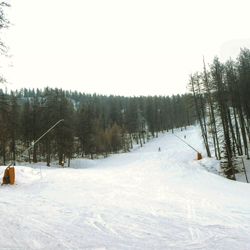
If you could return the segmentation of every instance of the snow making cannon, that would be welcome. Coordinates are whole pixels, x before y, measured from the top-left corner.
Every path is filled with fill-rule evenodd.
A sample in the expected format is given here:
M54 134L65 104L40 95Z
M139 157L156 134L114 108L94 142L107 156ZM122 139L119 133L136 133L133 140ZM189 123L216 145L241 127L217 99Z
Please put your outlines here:
M11 162L5 170L4 173L2 180L2 184L0 185L7 184L11 184L11 185L15 184L15 169L14 167L15 163L13 162L12 164ZM61 122L65 120L63 119L62 119L58 121L52 126L44 133L35 141L32 142L30 146L26 149L25 149L21 155L22 156L32 148L33 148L36 143L38 142L48 133L54 128Z
M175 138L176 137L188 146L196 152L197 154L196 160L201 160L202 158L202 154L192 146L188 143L178 136L174 134Z

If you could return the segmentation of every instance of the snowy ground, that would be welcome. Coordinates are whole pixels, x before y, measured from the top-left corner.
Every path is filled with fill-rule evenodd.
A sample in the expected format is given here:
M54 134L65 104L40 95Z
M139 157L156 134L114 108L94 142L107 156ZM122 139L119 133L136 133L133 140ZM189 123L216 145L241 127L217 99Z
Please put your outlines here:
M209 169L215 172L219 164L215 160L205 159L198 161L194 160L197 154L170 133L166 133L146 144L143 148L139 148L130 153L116 155L102 160L72 160L72 168L48 168L43 166L40 173L39 165L35 168L16 166L16 186L0 186L0 249L108 249L135 249L214 249L239 250L250 249L250 185L245 183L231 181L207 171ZM186 140L194 146L202 151L198 130L190 127L190 130L176 133L181 137L187 136ZM0 167L1 177L5 167Z

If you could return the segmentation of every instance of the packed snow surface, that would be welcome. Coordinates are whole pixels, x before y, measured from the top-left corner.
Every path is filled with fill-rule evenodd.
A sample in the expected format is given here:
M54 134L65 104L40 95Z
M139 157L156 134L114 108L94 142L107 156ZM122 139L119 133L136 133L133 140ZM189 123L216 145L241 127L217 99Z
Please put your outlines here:
M218 167L218 161L205 158L200 161L195 161L196 153L171 133L164 133L146 144L141 148L137 147L133 152L114 155L105 159L93 160L80 159L72 160L70 168L45 167L44 164L29 166L16 166L16 184L12 186L6 185L0 187L0 249L96 249L100 250L135 249L217 249L236 250L250 249L250 188L249 184L228 180L214 173ZM176 131L176 134L196 148L204 153L198 129L193 127L185 131ZM0 172L2 177L5 167L0 167Z

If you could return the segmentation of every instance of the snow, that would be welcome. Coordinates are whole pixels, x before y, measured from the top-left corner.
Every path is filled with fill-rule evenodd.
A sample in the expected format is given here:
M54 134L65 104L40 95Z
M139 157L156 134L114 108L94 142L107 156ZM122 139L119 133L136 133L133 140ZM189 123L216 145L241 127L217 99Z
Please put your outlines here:
M250 188L248 184L229 180L216 174L219 169L219 164L216 160L205 158L200 161L195 161L196 153L171 133L164 133L143 146L129 153L118 154L104 159L95 160L79 159L72 160L70 168L47 167L42 164L16 167L16 184L12 186L6 185L0 187L0 249L96 249L100 250L129 249L231 249L250 249ZM184 131L178 131L175 133L183 139L186 134L186 141L205 155L200 138L199 130L193 126ZM2 177L5 167L1 166L0 171Z

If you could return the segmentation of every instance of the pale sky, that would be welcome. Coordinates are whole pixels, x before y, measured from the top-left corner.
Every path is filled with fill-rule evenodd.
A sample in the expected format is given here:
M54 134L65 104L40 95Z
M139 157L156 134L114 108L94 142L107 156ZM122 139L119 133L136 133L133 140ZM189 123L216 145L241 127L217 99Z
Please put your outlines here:
M219 56L222 60L238 54L240 47L250 47L250 34L249 30L250 18L250 0L167 0L163 1L157 0L25 0L11 0L12 7L8 11L9 19L13 24L8 31L4 32L5 41L10 48L9 54L13 56L8 59L8 66L1 65L1 74L5 76L9 82L8 88L17 89L24 87L29 88L57 87L91 93L122 95L130 96L139 95L169 95L186 92L189 74L202 69L202 56L209 63L215 55Z

